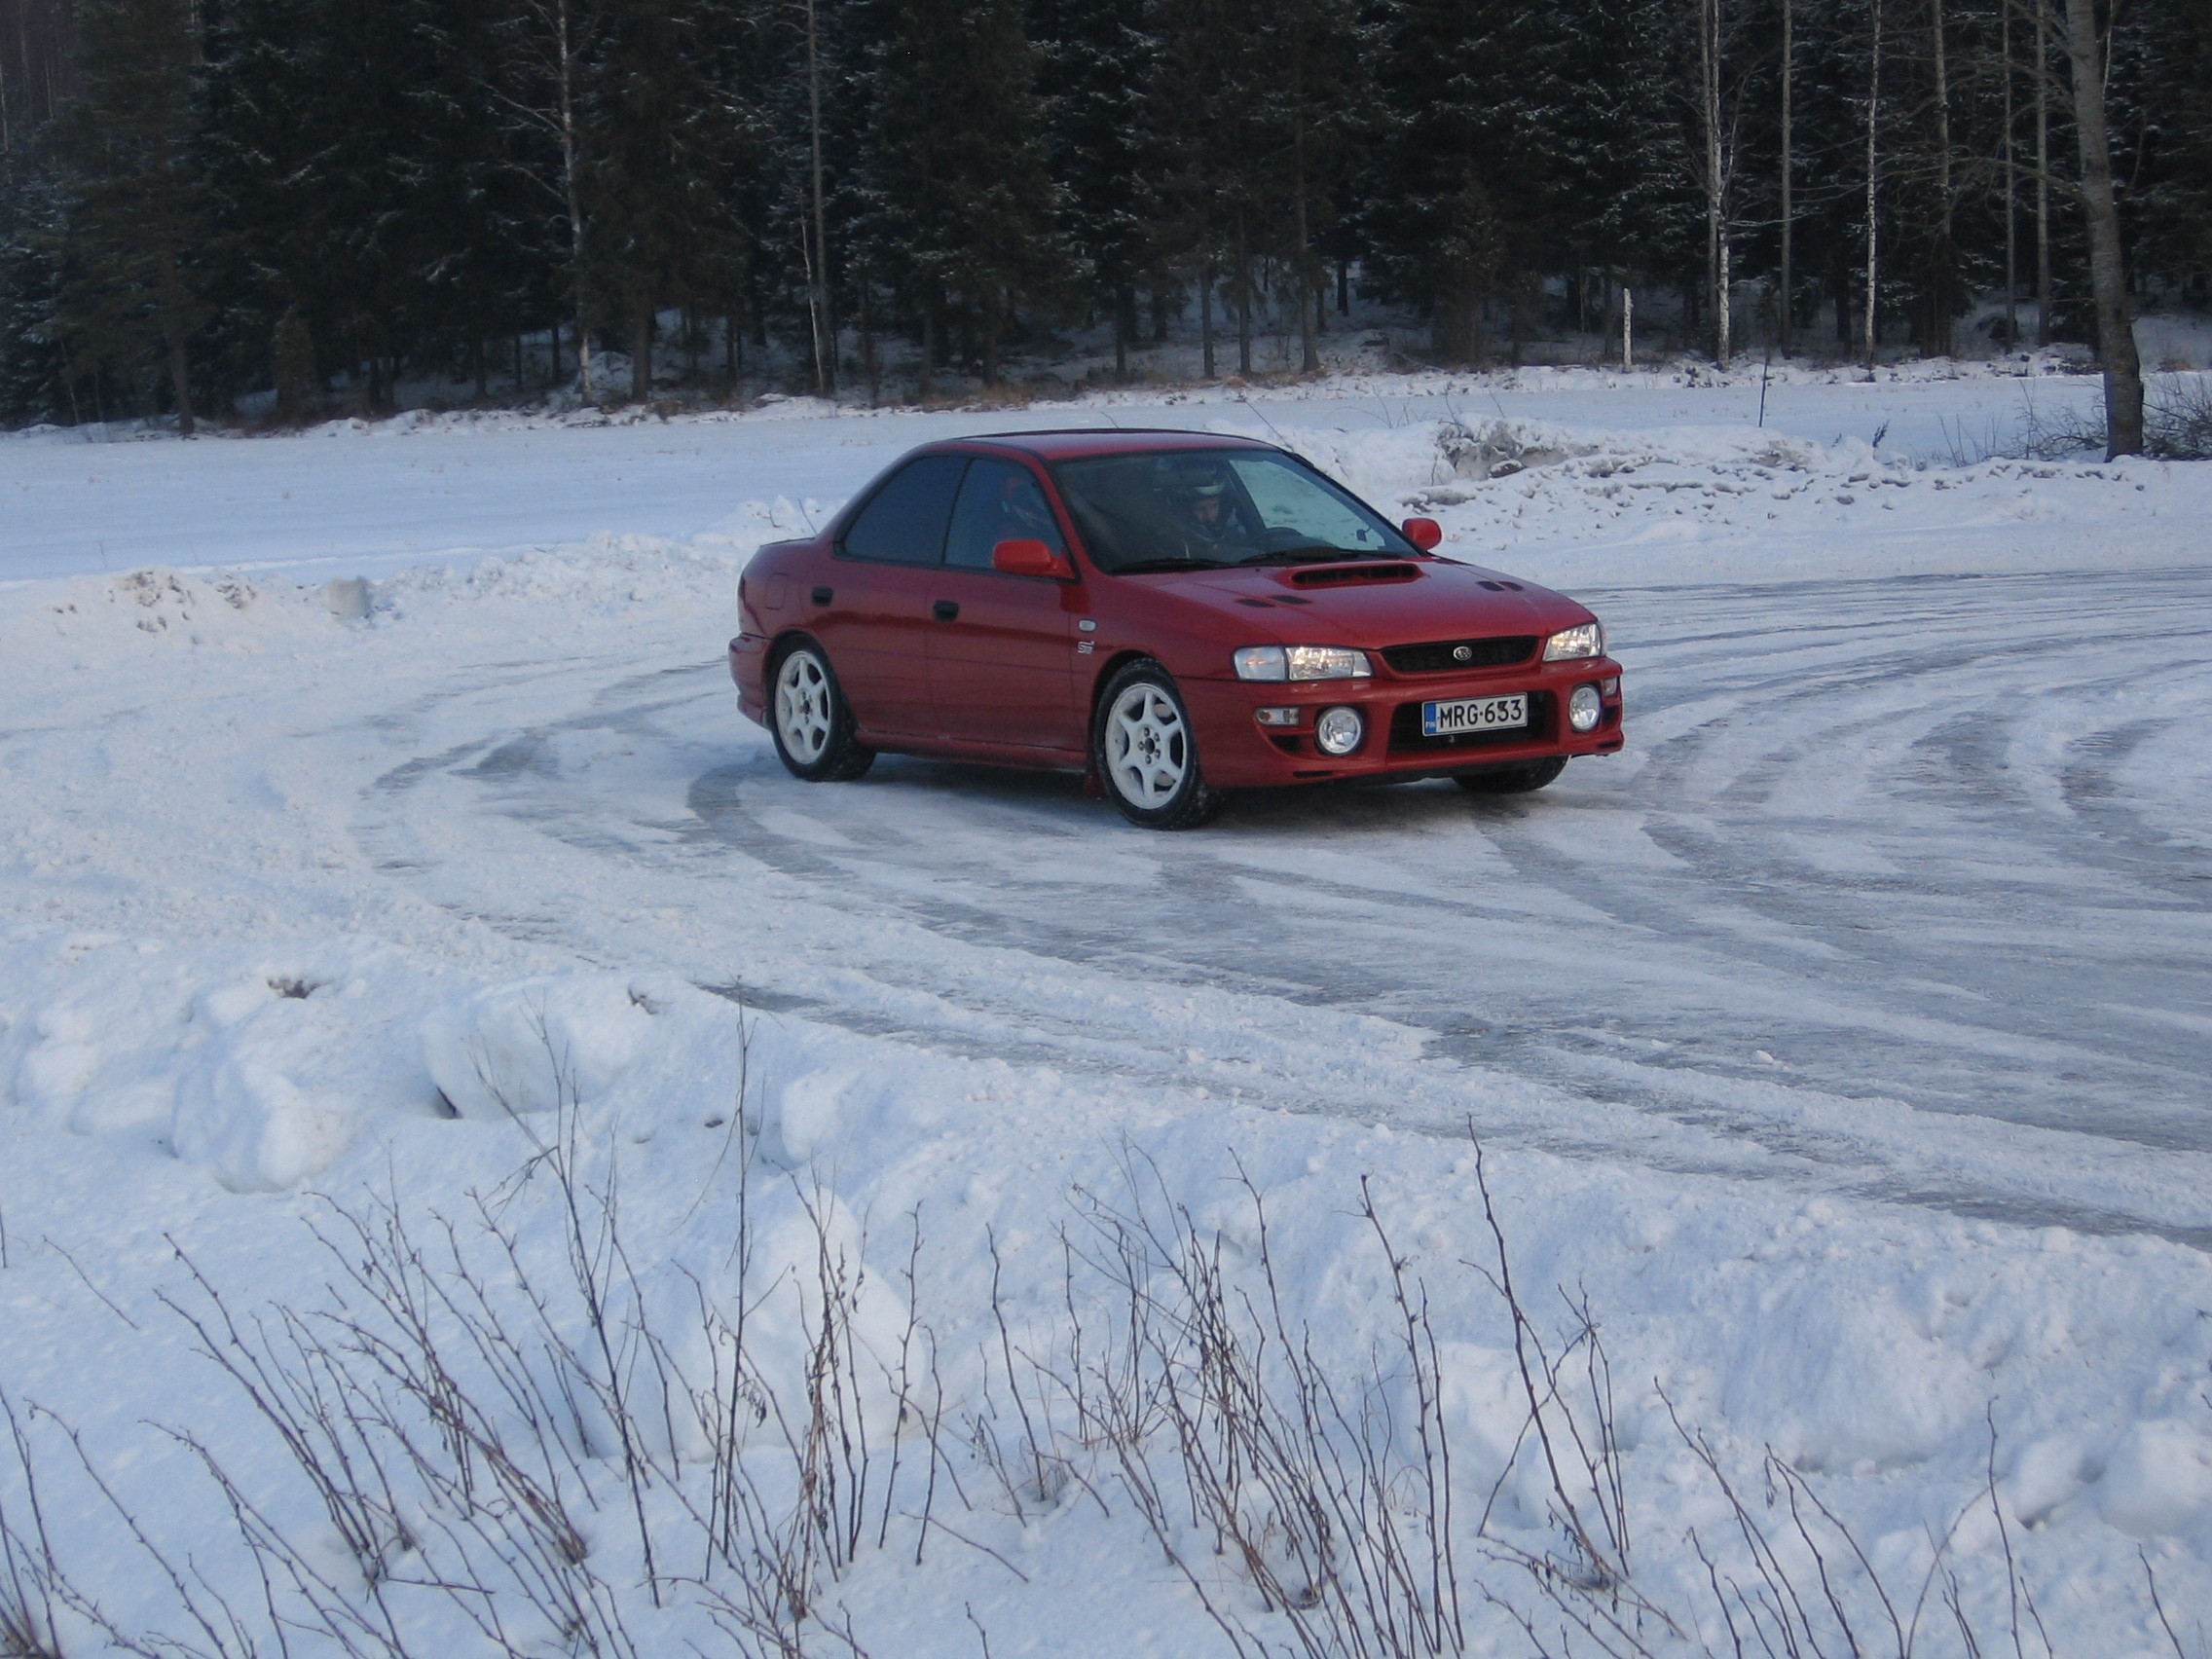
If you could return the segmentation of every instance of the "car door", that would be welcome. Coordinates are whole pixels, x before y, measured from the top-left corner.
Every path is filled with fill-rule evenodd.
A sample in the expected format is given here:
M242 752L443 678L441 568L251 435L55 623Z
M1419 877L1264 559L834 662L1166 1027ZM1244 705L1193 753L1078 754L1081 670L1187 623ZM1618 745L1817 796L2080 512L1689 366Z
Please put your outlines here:
M947 526L968 461L964 456L919 457L895 472L871 496L841 536L831 567L831 596L816 619L817 630L861 727L873 732L928 737L935 731L927 666L928 633Z
M1010 461L979 457L971 462L951 515L943 565L933 573L933 624L929 631L929 681L939 730L953 742L1080 754L1086 742L1076 703L1074 666L1082 587L1059 578L1008 575L991 569L992 548L1003 539L1038 539L1065 557L1066 541L1038 479L1027 467Z

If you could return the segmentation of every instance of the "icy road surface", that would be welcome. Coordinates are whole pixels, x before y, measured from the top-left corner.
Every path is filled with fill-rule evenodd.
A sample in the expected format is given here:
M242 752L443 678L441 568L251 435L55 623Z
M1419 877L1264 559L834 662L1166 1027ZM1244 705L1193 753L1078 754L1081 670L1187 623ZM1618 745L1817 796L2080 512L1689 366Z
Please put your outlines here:
M1477 802L1450 784L1244 797L1209 831L1163 837L1135 832L1072 780L885 757L863 783L808 787L784 774L763 735L738 721L720 663L541 660L459 675L400 719L386 710L352 731L387 757L361 795L355 832L386 881L514 935L612 963L651 955L760 1004L919 1044L1453 1133L1464 1128L1469 1067L1527 1080L1517 1115L1478 1124L1488 1136L1673 1167L1760 1174L1973 1214L2098 1231L2151 1230L2212 1247L2212 1114L2205 1099L2212 890L2201 714L2212 695L2212 572L2199 571L1593 592L1630 672L1630 753L1579 762L1540 796ZM1358 1039L1345 1018L1372 1014L1419 1033L1419 1049Z
M1978 381L1785 386L1773 411L1800 435L1754 427L1756 389L1503 382L1428 401L1510 407L1517 398L1542 419L1485 424L1530 463L1508 477L1455 470L1452 430L1336 382L1272 410L1102 402L1055 420L1215 422L1281 436L1387 508L1433 512L1447 552L1543 579L1591 601L1628 667L1630 745L1531 798L1472 800L1450 784L1247 797L1198 833L1148 835L1072 780L887 758L858 785L808 787L790 779L735 708L719 650L733 620L734 572L753 545L801 527L922 438L1000 416L747 419L581 429L409 424L264 441L92 446L31 436L0 447L27 504L69 498L85 457L130 464L168 563L190 567L216 530L264 573L26 583L6 596L15 685L0 709L0 747L15 811L0 823L0 872L17 921L164 938L383 938L483 973L661 965L761 1006L955 1053L1045 1065L1143 1094L1193 1093L1665 1167L1746 1174L2003 1220L2149 1232L2212 1246L2212 485L2199 468L1986 461L1961 468L1933 454L1945 431L2023 398L2083 389ZM451 547L457 531L548 513L571 539L543 553L378 579L366 623L270 573L285 545L315 580L331 567L274 508L241 514L228 496L242 468L342 523L335 488L388 558L424 478L475 479L422 534ZM551 484L552 454L594 452L591 518ZM1863 420L1917 434L1917 451L1801 434ZM71 534L137 524L81 499Z

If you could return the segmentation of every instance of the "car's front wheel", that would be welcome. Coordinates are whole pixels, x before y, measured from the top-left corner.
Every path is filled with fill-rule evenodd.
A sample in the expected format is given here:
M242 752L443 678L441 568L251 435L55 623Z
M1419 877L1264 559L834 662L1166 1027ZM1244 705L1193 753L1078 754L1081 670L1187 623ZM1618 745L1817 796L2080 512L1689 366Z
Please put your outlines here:
M1558 779L1567 767L1567 757L1553 756L1520 765L1456 775L1455 780L1461 788L1473 793L1494 795L1530 793L1544 788Z
M1220 811L1225 796L1204 780L1187 708L1171 676L1158 663L1150 660L1131 663L1113 676L1099 701L1092 733L1092 765L1124 817L1140 827L1162 830L1194 829L1211 820Z
M857 741L853 717L825 653L810 640L788 645L776 658L771 673L771 731L780 759L794 776L806 781L847 781L866 773L876 754Z

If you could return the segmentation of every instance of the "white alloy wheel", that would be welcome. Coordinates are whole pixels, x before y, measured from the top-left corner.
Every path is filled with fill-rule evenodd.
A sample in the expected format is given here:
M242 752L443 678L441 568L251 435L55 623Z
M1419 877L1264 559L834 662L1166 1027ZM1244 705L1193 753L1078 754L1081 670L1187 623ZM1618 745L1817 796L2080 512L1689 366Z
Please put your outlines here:
M803 767L819 760L831 738L833 726L833 688L825 665L810 649L798 648L788 654L777 673L775 716L778 733L790 757Z
M1105 745L1107 769L1117 791L1133 805L1150 812L1167 806L1182 786L1193 762L1191 740L1182 713L1160 686L1141 682L1126 687L1109 711Z

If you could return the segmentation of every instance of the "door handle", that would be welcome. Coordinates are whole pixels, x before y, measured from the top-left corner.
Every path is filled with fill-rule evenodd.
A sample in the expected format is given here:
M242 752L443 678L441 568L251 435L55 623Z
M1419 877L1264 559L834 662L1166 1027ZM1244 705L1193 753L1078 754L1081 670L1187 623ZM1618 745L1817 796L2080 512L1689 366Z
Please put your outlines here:
M933 613L937 620L949 622L956 619L959 613L960 607L955 601L940 600L933 604Z
M828 586L816 586L811 590L810 599L816 606L828 606L833 598L833 589Z

